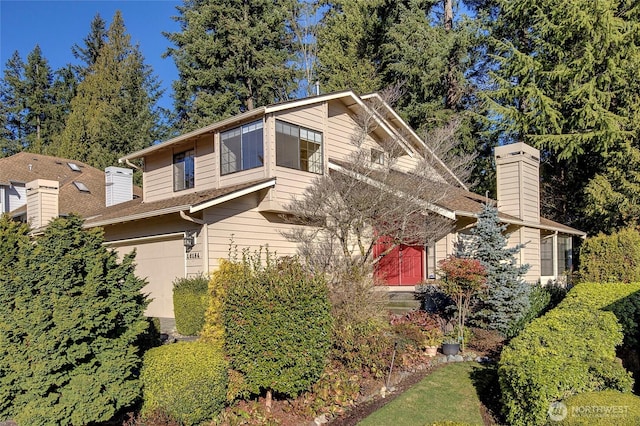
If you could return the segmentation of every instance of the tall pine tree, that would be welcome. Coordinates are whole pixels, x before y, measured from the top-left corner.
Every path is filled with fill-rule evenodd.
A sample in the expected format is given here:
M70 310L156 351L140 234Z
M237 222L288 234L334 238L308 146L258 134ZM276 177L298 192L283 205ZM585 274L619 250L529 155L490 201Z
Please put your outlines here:
M296 74L292 49L293 36L285 27L296 0L225 0L219 1L187 0L178 9L180 15L174 18L180 25L180 32L164 33L175 46L168 49L166 55L174 58L180 77L174 84L177 125L182 131L207 125L216 120L268 104L289 99L292 95Z
M158 89L157 79L153 76L150 68L146 65L138 46L132 46L121 13L117 10L107 32L107 39L100 49L95 62L83 80L77 87L77 94L72 100L70 113L63 131L53 152L58 156L79 160L101 169L107 166L116 165L118 158L130 152L150 146L159 136L160 117L156 102L161 93Z
M500 223L497 207L485 203L478 219L476 225L471 231L471 237L459 241L457 257L468 257L479 260L487 272L486 290L478 296L479 302L471 318L473 323L482 328L496 330L508 337L517 332L515 328L530 308L529 295L531 291L531 286L523 281L522 277L528 269L529 265L517 266L515 255L520 251L520 246L507 248L507 238L504 234L507 226Z
M504 141L524 141L542 150L543 199L552 200L543 213L557 220L595 230L609 230L595 212L605 207L607 214L617 215L610 209L618 203L610 200L596 206L593 198L585 197L585 191L595 176L633 175L633 165L617 159L618 153L625 157L634 157L639 144L640 124L638 120L640 82L636 74L640 66L640 3L624 0L572 0L560 3L549 0L499 0L500 15L493 28L493 51L497 60L492 74L494 85L487 93L492 109L488 116L494 120L495 129L502 133ZM638 203L631 197L625 196L625 203ZM620 216L612 222L625 221Z

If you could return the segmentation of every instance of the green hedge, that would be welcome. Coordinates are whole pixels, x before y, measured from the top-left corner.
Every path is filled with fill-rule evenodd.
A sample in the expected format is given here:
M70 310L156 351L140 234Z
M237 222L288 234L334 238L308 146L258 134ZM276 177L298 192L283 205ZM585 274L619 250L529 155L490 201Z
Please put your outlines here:
M259 259L259 253L243 261L241 275L225 290L222 314L225 331L225 350L231 360L232 368L243 375L244 383L243 393L256 395L271 391L281 395L294 396L307 389L320 378L330 350L331 319L327 285L322 276L313 276L306 272L296 259L287 258L275 259L267 253L264 266Z
M633 229L625 229L611 235L600 234L585 240L580 249L580 277L583 282L622 282L626 283L635 282L640 282L640 231Z
M143 416L149 415L157 410L165 412L183 424L190 425L213 419L223 408L226 400L228 378L227 373L228 365L222 352L213 346L202 342L180 342L151 349L145 355L141 376L144 401L142 411Z
M204 324L205 318L205 314L208 304L208 299L207 292L209 279L202 274L196 277L186 278L179 278L174 281L173 296L174 311L177 331L183 335L191 336L199 334Z
M608 426L612 425L621 426L635 426L640 425L640 397L632 394L619 392L611 390L605 390L607 391L583 393L569 398L563 402L567 408L567 417L557 425L568 426L576 426L580 425L589 426Z
M626 289L619 285L581 284L570 291L565 300L544 316L535 320L505 347L502 353L498 371L505 411L509 425L533 425L544 424L547 420L547 411L552 401L559 401L578 393L608 389L613 389L625 392L631 391L632 380L628 372L617 362L615 348L623 342L622 328L613 312L604 310L634 293L639 287L627 284Z

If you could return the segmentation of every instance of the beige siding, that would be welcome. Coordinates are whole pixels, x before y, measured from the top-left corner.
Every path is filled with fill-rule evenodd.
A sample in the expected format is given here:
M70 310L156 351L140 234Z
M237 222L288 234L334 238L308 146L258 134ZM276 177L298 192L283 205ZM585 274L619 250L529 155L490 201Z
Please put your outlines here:
M143 177L143 199L147 202L155 201L166 198L171 197L173 193L173 173L172 166L173 156L172 151L168 150L163 150L145 157L145 169Z
M340 102L335 101L329 103L328 110L328 126L325 141L326 149L328 157L340 160L344 160L347 156L353 152L354 146L351 140L351 136L356 133L357 125L350 112L346 106Z
M58 216L59 194L59 183L55 181L39 179L26 184L27 212L27 220L30 224L32 228L39 228L45 226L54 218Z
M516 256L518 265L528 264L530 267L524 278L526 282L536 282L539 280L541 271L540 266L540 230L533 228L511 226L506 230L510 233L507 246L512 247L520 244L525 245Z
M324 132L325 128L326 104L317 104L312 106L302 107L290 110L279 112L274 114L275 118L286 122L307 128L312 130Z
M209 257L211 270L217 268L219 259L228 259L231 241L240 250L247 248L254 250L268 245L270 251L276 252L278 256L294 255L297 251L296 245L286 240L281 231L291 229L292 225L283 222L279 216L274 214L266 214L258 212L257 207L260 201L260 196L257 192L209 209L205 213L205 218L209 225Z
M209 134L201 137L196 141L195 160L195 186L199 192L200 191L211 189L215 189L217 186L218 160L217 153L214 149L214 134Z
M516 216L525 221L538 222L540 206L539 179L539 151L534 148L522 143L517 143L496 148L497 195L499 211Z

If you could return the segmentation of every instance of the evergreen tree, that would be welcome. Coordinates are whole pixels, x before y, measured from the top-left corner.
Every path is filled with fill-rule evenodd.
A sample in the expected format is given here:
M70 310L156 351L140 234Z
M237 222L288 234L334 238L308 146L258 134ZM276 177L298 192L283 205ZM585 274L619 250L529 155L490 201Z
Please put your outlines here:
M89 34L83 39L84 46L74 44L71 49L73 56L78 59L84 62L84 66L78 66L74 67L74 71L82 78L92 69L98 58L100 51L107 40L106 23L102 18L98 12L91 22Z
M186 0L183 6L178 7L180 15L174 19L180 23L181 31L164 35L176 46L168 49L166 55L174 58L180 77L174 84L176 110L179 128L185 130L201 127L217 120L267 104L290 99L296 77L292 47L293 36L285 27L295 0L226 0L220 1Z
M522 277L528 269L529 265L517 266L515 256L522 246L507 248L507 238L504 234L507 225L500 224L497 207L485 203L474 228L472 228L470 238L459 241L457 257L468 257L479 260L487 273L486 290L478 296L479 302L476 310L472 316L472 322L479 327L496 330L509 337L515 333L519 322L528 311L530 306L529 297L531 286L523 281Z
M58 156L79 160L101 169L107 166L116 165L118 158L130 152L150 146L159 135L160 129L160 111L154 106L161 93L158 89L157 79L153 76L149 67L144 64L144 59L137 46L132 46L121 13L117 11L107 32L107 40L101 48L92 69L77 87L77 94L72 100L70 113L64 130L60 136L54 152Z
M3 133L0 142L0 157L9 156L21 151L25 144L26 132L24 120L24 63L18 51L15 51L11 57L6 63L3 77L0 88L0 104L2 108Z
M25 121L27 136L26 149L33 152L42 153L45 147L50 143L52 136L50 131L53 123L52 117L52 113L54 102L52 98L53 74L47 60L43 56L40 48L37 44L33 51L28 55L25 67L24 93Z
M640 67L640 3L623 0L573 0L561 3L545 0L499 0L500 15L493 28L493 58L497 58L493 74L494 87L487 93L492 109L488 115L494 122L495 129L501 132L505 141L524 141L541 149L543 157L543 196L555 202L545 213L558 220L578 226L593 225L602 230L604 225L590 215L598 209L583 203L585 189L596 174L611 175L611 168L622 174L634 173L627 164L616 159L617 151L632 156L632 149L638 149L640 99L636 96L640 89L637 71ZM563 173L563 182L553 182ZM631 197L626 202L634 202Z
M1 340L0 387L3 397L0 406L0 417L14 419L21 424L63 424L82 425L109 420L120 410L135 402L141 391L138 376L141 359L136 343L148 326L143 314L147 301L140 291L145 283L134 275L133 255L128 255L119 263L116 253L103 247L102 230L82 230L82 220L76 217L54 219L35 244L25 243L25 234L19 227L16 239L23 241L15 249L13 266L0 269L0 311ZM4 218L0 223L0 234L4 234L17 227ZM7 245L3 236L1 248Z

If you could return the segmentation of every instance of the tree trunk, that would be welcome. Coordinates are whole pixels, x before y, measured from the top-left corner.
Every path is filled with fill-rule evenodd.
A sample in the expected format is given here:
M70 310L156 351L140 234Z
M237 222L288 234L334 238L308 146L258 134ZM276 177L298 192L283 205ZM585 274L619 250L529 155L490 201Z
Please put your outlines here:
M265 405L267 410L267 412L271 412L272 406L272 391L267 389L265 401Z
M445 30L449 31L452 29L453 15L452 0L445 0L444 7L444 26Z

